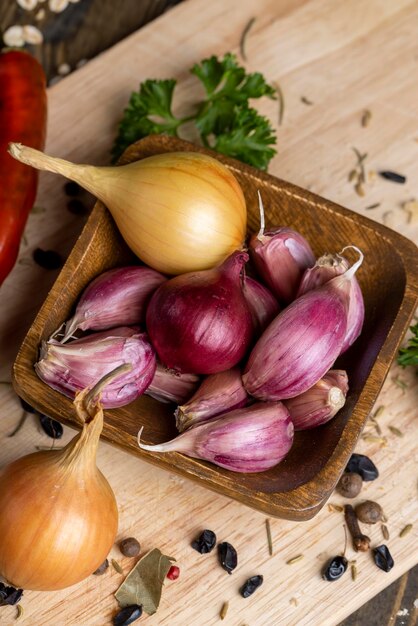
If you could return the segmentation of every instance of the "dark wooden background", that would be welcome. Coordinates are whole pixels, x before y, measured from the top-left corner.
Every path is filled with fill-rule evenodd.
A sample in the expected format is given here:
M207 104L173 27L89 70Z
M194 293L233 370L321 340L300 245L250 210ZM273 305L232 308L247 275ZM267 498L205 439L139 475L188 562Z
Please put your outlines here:
M63 13L52 13L48 8L47 3L42 3L33 11L25 11L18 6L15 0L0 0L0 32L4 32L11 25L32 23L39 27L44 36L44 44L37 46L28 46L29 50L43 65L50 83L58 80L60 67L67 63L72 71L80 63L86 62L145 24L177 4L180 0L82 0L78 3L69 5ZM418 598L418 566L404 575L343 622L340 626L415 626L417 622L418 608L414 603ZM35 15L42 8L46 11L42 20L37 21Z

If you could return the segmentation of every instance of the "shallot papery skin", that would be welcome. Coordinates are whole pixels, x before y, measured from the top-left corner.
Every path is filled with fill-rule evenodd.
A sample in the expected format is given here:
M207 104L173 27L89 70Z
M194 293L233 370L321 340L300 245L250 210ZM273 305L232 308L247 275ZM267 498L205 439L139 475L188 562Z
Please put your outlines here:
M341 275L346 272L350 265L348 260L340 254L326 254L319 258L313 267L306 270L302 278L299 288L297 296L298 297L317 287L321 286L336 276ZM346 335L341 349L341 353L345 352L354 342L361 333L364 321L365 313L364 299L357 278L353 276L351 283Z
M223 264L214 269L180 275L162 284L153 295L147 310L146 321L149 336L161 362L167 367L176 371L200 374L209 374L221 372L234 366L243 358L249 348L254 332L251 314L243 293L241 274L249 256L244 252L236 251Z
M254 347L244 370L243 379L244 386L249 394L260 400L280 400L294 397L306 391L316 383L330 368L339 354L345 336L347 321L349 281L345 281L341 289L333 287L333 281L341 279L337 277L322 287L309 292L292 303L274 319Z
M78 329L83 331L92 330L99 331L120 326L140 324L145 321L146 308L153 293L166 279L162 274L150 268L141 266L128 266L114 269L104 272L93 280L84 291L78 303L73 317L65 323L65 334L61 342L66 342Z
M246 276L244 280L243 292L252 315L254 327L257 335L259 336L280 311L279 305L276 299L273 295L264 285L250 277Z
M178 407L175 412L176 422L177 429L181 432L190 427L231 410L245 406L248 402L249 398L243 386L241 376L240 368L236 367L224 372L207 376L203 381L195 393L186 404Z
M144 445L140 440L142 429L137 437L140 448L153 452L163 452L176 451L192 457L209 461L221 467L235 472L248 473L262 472L278 464L288 453L293 443L294 429L288 410L281 402L262 402L224 414L216 418L187 430L169 442L157 445Z
M288 303L294 300L304 271L315 264L315 257L308 242L301 234L287 227L281 227L252 236L249 245L250 256L262 281L268 286L271 291L281 302Z
M145 392L148 395L161 402L180 404L189 400L196 390L199 384L200 378L194 374L183 374L169 370L158 362L155 373L151 383Z
M346 397L348 390L348 380L347 373L343 370L329 370L315 385L305 392L298 396L284 401L296 430L306 430L324 424L334 417L340 409L344 406Z
M93 334L63 345L53 339L42 343L40 359L35 365L35 370L40 379L57 391L70 398L74 398L77 391L93 386L106 374L123 364L130 364L133 369L116 378L103 389L100 402L104 408L114 408L124 406L143 394L153 379L156 367L156 359L155 354L146 334L139 332L138 328L121 327Z

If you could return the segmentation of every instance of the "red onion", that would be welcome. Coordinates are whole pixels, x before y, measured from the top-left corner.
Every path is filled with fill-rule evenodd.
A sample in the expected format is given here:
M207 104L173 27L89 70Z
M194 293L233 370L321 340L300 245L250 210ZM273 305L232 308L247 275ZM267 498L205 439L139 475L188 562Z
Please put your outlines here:
M341 351L346 332L348 311L352 279L363 259L363 254L359 250L360 258L352 267L343 274L334 278L321 287L310 291L296 300L275 318L258 341L252 351L243 375L244 386L249 394L261 400L275 400L292 398L308 390L328 371Z
M187 401L194 393L199 383L199 377L194 374L181 374L168 369L158 363L156 370L151 383L145 392L148 395L161 402L179 404Z
M100 275L90 283L83 293L79 301L74 316L65 324L65 334L61 342L65 342L73 335L76 330L103 330L116 327L144 323L146 308L152 294L166 278L161 274L150 268L141 266L129 266L109 270Z
M315 266L306 270L302 278L299 288L297 298L312 289L324 284L335 276L343 274L349 268L349 261L340 254L335 255L327 254L321 257L316 261ZM341 353L345 352L354 342L360 334L363 326L365 311L363 296L361 289L356 277L354 276L351 282L351 289L349 301L349 305L346 335L341 349Z
M279 312L279 306L277 301L270 291L260 283L250 277L246 276L244 281L243 292L252 315L256 335L259 336L276 316Z
M141 430L138 435L138 443L141 449L153 452L162 452L177 451L192 457L210 461L221 467L237 472L249 473L264 471L278 464L288 454L293 442L294 428L287 409L281 402L258 403L224 414L216 418L187 430L169 442L157 445L145 445L140 442Z
M249 347L253 334L253 328L251 314L243 294L241 273L249 256L244 252L235 252L219 267L209 270L183 274L163 283L154 294L148 307L146 318L147 328L152 342L162 363L173 370L198 374L208 374L220 372L232 367L243 358Z
M195 393L186 404L178 407L175 412L176 422L177 429L181 432L190 427L231 410L245 406L248 401L248 396L242 384L240 368L236 367L226 371L217 374L213 374L205 378Z
M296 430L306 430L324 424L334 417L339 410L344 406L346 397L348 390L348 378L345 370L329 370L315 385L305 392L293 398L284 401Z
M135 328L122 327L90 335L63 345L53 339L42 343L40 359L35 365L36 374L52 388L71 398L75 397L76 392L95 385L103 376L123 364L131 364L133 369L111 381L103 390L101 396L101 403L104 408L114 408L126 405L134 400L144 392L153 378L156 366L155 354L146 335Z

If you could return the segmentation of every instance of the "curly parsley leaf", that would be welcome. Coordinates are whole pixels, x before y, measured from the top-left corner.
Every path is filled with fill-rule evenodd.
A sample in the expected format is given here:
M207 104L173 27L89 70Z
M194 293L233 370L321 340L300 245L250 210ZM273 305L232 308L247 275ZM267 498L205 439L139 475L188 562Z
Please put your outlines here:
M399 364L404 367L406 366L413 365L418 366L418 322L416 325L411 327L410 329L414 335L410 339L408 344L406 348L401 348L399 352L398 361Z
M117 160L126 148L134 142L150 134L165 133L171 135L177 135L177 128L182 122L172 114L172 101L174 89L176 85L176 80L147 80L140 85L139 92L133 92L127 107L124 112L124 116L119 126L119 132L112 150L113 162Z

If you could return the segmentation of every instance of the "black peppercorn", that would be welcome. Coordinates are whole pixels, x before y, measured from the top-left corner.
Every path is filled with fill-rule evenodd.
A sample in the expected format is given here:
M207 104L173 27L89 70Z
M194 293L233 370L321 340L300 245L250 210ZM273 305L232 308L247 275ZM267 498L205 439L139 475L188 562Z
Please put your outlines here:
M256 589L262 585L263 581L263 575L255 575L257 576L250 577L244 584L240 589L240 593L243 598L246 598L252 595Z
M355 510L357 517L361 522L369 524L374 524L381 520L383 516L383 511L380 505L373 501L368 500L358 505L357 505Z
M62 424L55 420L47 416L41 414L39 417L40 423L43 430L48 436L54 439L60 439L63 434L63 428Z
M378 478L379 474L378 470L374 464L371 459L364 455L353 453L346 467L346 472L353 472L358 474L362 477L363 481L372 481Z
M362 487L363 481L360 475L354 472L345 472L341 477L337 487L338 492L343 496L347 498L353 498L357 496L360 492Z
M70 181L64 184L64 191L67 196L77 196L80 192L82 188L81 188L79 184L73 181Z
M120 542L119 546L121 553L125 556L129 557L133 557L137 556L140 552L140 543L136 539L132 537L128 537Z
M323 571L323 578L328 581L333 581L338 579L346 572L348 565L347 559L343 556L336 556L329 560Z
M141 617L142 613L142 606L135 604L125 607L114 616L113 621L113 626L127 626L135 621Z
M384 571L388 572L392 569L394 565L394 561L387 546L383 544L373 549L374 559L377 566Z
M22 408L25 412L33 414L36 412L34 408L28 403L26 401L19 397L20 403L22 407Z
M218 545L218 551L219 561L223 569L229 574L233 573L232 572L237 566L238 559L237 558L237 553L235 549L231 544L227 542L223 542Z
M210 530L206 529L197 537L197 539L192 542L191 546L201 554L205 554L211 552L216 544L216 536L214 532Z
M38 248L34 250L32 257L37 264L45 269L55 270L61 267L63 263L62 259L59 253L55 251L51 250L45 250Z
M14 605L18 603L21 599L23 595L23 590L21 589L15 588L11 586L7 586L0 582L0 606L7 605Z
M109 567L109 562L107 558L106 558L104 562L93 572L93 575L102 575Z
M67 208L72 214L77 215L85 215L89 213L89 209L86 206L81 200L74 198L67 202Z

